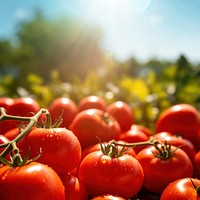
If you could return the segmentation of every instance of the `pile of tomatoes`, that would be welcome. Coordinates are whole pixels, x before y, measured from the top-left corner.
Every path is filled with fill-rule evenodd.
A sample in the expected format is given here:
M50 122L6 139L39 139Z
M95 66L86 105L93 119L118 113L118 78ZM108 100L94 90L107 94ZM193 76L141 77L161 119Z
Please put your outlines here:
M121 101L117 101L107 105L103 98L97 96L87 96L77 104L73 100L66 97L57 98L46 108L41 108L37 101L29 97L23 97L15 99L5 97L0 99L1 114L0 119L0 200L19 200L23 199L36 200L88 200L122 200L126 199L139 200L173 200L200 199L200 114L198 109L189 104L178 104L170 107L160 114L155 124L155 134L147 127L135 123L134 112L128 103Z

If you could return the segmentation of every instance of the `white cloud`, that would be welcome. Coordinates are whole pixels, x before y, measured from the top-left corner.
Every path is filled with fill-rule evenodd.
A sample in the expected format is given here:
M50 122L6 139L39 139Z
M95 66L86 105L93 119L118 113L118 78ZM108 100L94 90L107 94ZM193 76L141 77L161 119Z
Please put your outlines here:
M15 19L20 21L28 18L29 16L29 11L27 9L23 8L19 8L15 10L14 15Z

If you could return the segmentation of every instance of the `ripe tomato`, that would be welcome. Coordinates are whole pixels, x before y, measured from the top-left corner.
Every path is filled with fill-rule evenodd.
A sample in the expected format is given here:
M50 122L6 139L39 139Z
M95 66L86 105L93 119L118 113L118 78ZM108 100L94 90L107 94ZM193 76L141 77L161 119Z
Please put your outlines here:
M160 158L155 155L159 153L158 151L154 146L150 146L140 151L136 156L136 158L140 163L143 169L144 173L144 182L143 186L149 191L155 193L160 194L169 183L180 178L189 177L191 177L193 173L193 167L190 159L187 155L183 150L179 148L175 151L176 147L172 146L171 145L170 152L176 151L171 156L167 157ZM165 151L164 154L170 154L169 152ZM160 148L160 151L162 151L162 148Z
M165 131L175 135L180 135L184 138L188 139L195 143L200 125L200 117L199 113L197 109L191 105L187 104L178 104L173 106L172 106L164 111L159 117L156 123L156 132L161 132Z
M117 101L110 104L106 107L106 111L112 115L119 123L121 128L121 131L124 132L130 129L134 122L134 116L131 107L126 103L122 101Z
M160 141L164 143L167 141L169 143L174 146L179 147L186 152L189 157L191 160L192 161L193 161L196 151L194 146L192 142L190 140L182 138L183 137L179 137L171 134L167 132L159 132L161 133L157 133L153 135L154 138L159 140Z
M61 176L61 179L65 188L65 192L66 200L88 200L88 194L85 186L78 178L74 176L69 174L70 173L66 173Z
M148 128L145 126L137 124L133 124L131 127L131 129L137 129L143 132L149 137L153 135L152 131Z
M83 149L91 145L99 143L98 137L103 141L108 141L113 139L118 140L119 136L121 133L120 127L118 122L111 116L107 113L101 110L97 109L88 109L83 111L82 111L77 114L74 119L70 125L69 129L77 136L81 144L82 148Z
M25 141L26 141L28 147L30 147L31 151L34 155L35 156L40 154L40 149L42 150L42 154L41 156L37 161L41 163L46 164L51 167L59 174L69 172L76 168L81 158L81 147L79 141L75 135L70 131L65 128L35 128L25 137Z
M89 95L91 96L86 96L86 97L80 100L79 105L79 112L84 110L94 108L99 109L104 111L106 107L106 103L104 99L99 96L93 95Z
M116 158L111 157L102 153L102 151L96 151L90 153L84 157L80 164L78 171L78 177L85 185L88 191L89 195L93 197L104 194L109 194L118 195L122 197L127 199L133 196L141 189L144 177L142 168L138 161L132 156L127 154L123 154L123 155Z
M188 199L195 200L200 200L200 196L197 192L196 188L193 186L200 187L200 180L196 179L184 178L183 179L179 179L171 183L166 187L162 193L160 200L190 200ZM193 181L194 185L192 183Z
M196 152L196 153L193 160L194 174L193 176L196 178L200 179L200 151Z
M38 199L39 200L65 200L65 193L63 185L61 180L58 176L53 169L47 166L36 162L32 162L32 163L18 167L14 167L4 166L0 168L0 200L20 200L25 199L34 200Z
M21 97L16 99L15 99L13 104L9 106L9 108L7 110L7 114L16 116L20 116L25 117L32 116L40 110L40 106L36 100L30 97ZM9 126L9 130L13 128L15 128L19 126L21 122L14 120L8 120Z
M92 200L127 200L125 198L118 196L114 195L110 195L108 193L107 195L103 195L97 196L91 199Z
M119 140L120 140L131 143L142 142L148 141L149 139L149 137L142 131L136 127L134 127L125 132L121 134ZM135 152L137 153L146 147L142 146L139 146L141 147L134 147Z
M50 105L48 109L51 115L52 121L54 121L58 119L61 114L62 114L62 120L63 120L60 126L61 127L63 127L68 128L73 119L76 115L78 112L78 107L75 103L75 102L70 99L66 97L62 97L54 100Z
M3 107L6 111L7 113L7 111L12 104L14 103L14 99L6 97L1 97L0 100L0 107ZM6 132L10 129L9 124L7 120L3 120L5 121L1 121L0 124L0 134L4 134Z

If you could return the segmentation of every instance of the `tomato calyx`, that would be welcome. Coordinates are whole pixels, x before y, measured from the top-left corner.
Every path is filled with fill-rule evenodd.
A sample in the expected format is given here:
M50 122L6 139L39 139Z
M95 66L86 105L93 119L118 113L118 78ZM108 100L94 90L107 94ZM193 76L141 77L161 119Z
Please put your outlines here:
M37 128L58 128L61 124L63 120L62 116L63 116L64 111L62 111L62 112L58 119L56 120L52 123L52 119L50 114L48 110L47 113L45 115L45 121L41 121L43 120L41 118L40 121L36 124Z
M38 159L41 155L41 151L40 150L40 154L34 158L30 160L29 161L30 152L30 148L27 152L24 158L21 157L19 150L17 146L17 143L22 140L23 137L37 124L38 120L43 113L47 113L49 112L45 109L41 109L34 115L30 117L25 117L10 115L8 115L3 107L1 107L0 110L0 121L7 120L15 120L23 122L28 122L28 123L21 131L19 135L15 138L9 142L0 145L0 148L4 148L0 155L0 162L6 165L13 166L11 167L21 166L29 163ZM10 155L10 161L5 158L9 153Z
M190 179L190 180L193 186L196 191L197 195L200 196L200 186L196 186L191 178Z
M109 113L105 112L103 112L101 116L101 119L107 124L108 124L113 121L112 120L110 117L111 115Z
M106 144L101 142L100 140L100 145L102 153L105 155L109 156L113 158L117 158L123 155L123 154L129 149L124 146L119 150L118 146L119 147L120 146L113 144L115 143L110 142Z
M135 148L133 147L144 146L154 146L156 151L158 152L155 152L152 150L153 155L158 158L163 159L168 159L172 157L176 151L176 150L180 148L182 146L176 147L173 151L171 148L171 144L167 141L164 142L166 143L163 143L159 140L155 139L152 137L151 136L149 140L145 142L129 143L125 143L117 142L113 140L109 142L109 144L120 145L118 146L128 147Z

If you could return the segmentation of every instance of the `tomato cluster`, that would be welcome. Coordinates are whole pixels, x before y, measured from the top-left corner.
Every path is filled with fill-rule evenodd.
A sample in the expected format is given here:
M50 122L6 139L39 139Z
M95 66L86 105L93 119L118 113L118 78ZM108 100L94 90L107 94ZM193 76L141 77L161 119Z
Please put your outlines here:
M144 126L135 123L134 112L129 104L120 100L107 105L103 98L94 95L83 98L78 104L66 97L57 98L46 108L41 108L37 101L29 97L13 99L5 97L0 99L1 114L0 121L0 200L19 200L27 198L45 200L101 200L106 199L110 200L137 199L144 200L157 199L166 200L200 199L200 117L199 110L188 104L180 104L172 106L160 114L156 122L154 131Z

